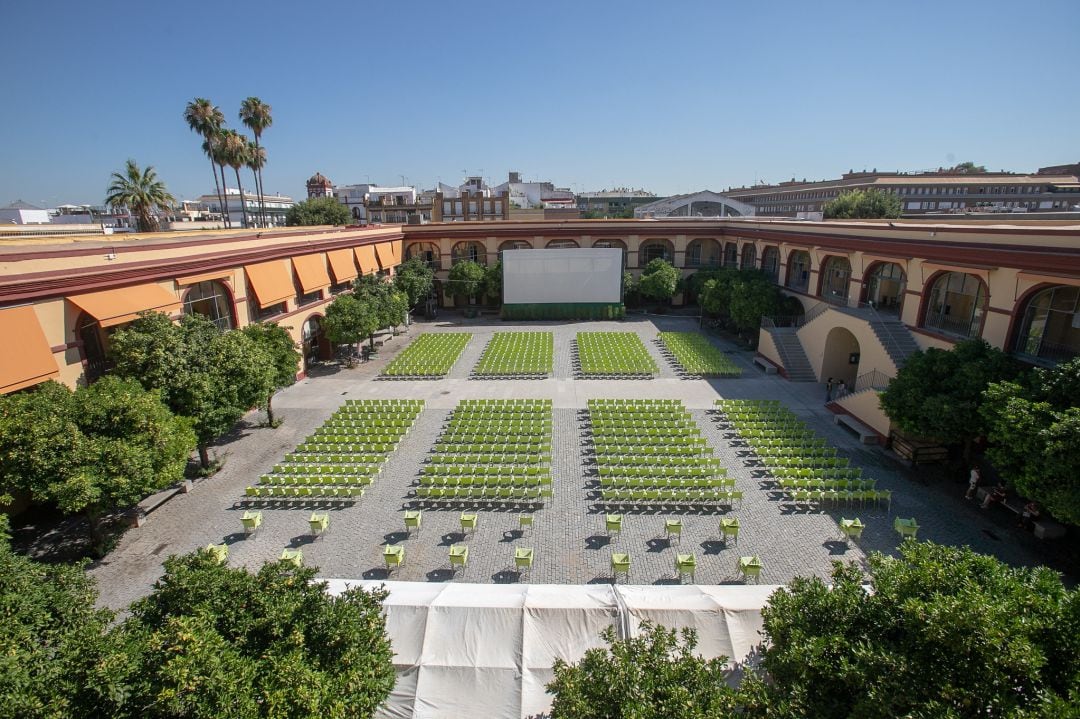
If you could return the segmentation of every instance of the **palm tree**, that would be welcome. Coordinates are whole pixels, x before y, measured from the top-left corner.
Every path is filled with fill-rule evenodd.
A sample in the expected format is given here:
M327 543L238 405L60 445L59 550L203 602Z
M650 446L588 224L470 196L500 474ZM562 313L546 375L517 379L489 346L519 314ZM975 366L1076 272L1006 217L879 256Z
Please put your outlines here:
M260 141L262 132L271 126L273 121L271 113L272 109L270 105L261 101L258 97L251 96L242 101L239 117L245 126L252 130L255 140L254 145L257 151L260 147ZM265 209L261 165L257 173L256 186L260 207L260 216L265 224ZM263 153L263 164L265 164L265 153Z
M239 172L240 168L247 165L249 157L249 141L246 137L233 130L226 130L223 137L223 154L225 163L234 169L237 181L243 218L243 224L245 228L249 227L247 208Z
M215 182L215 190L219 200L219 205L224 208L224 196L222 192L222 185L219 181L211 146L211 139L224 125L225 121L223 113L207 99L197 97L187 104L184 114L185 119L191 130L201 135L204 139L203 149L210 161ZM222 181L224 178L224 172L222 167ZM224 214L227 219L227 213Z
M231 227L231 218L228 203L227 185L224 168L227 163L225 140L229 131L224 129L217 129L203 144L203 151L211 157L212 162L221 169L222 200L220 205L225 227Z
M111 183L107 190L108 194L104 202L112 207L129 209L136 217L138 230L142 232L152 232L158 230L158 221L154 213L154 209L167 210L175 204L176 200L167 190L163 182L159 181L153 167L149 166L142 172L134 160L128 159L123 173L115 172L111 174Z
M265 165L267 157L265 148L261 147L254 143L249 143L247 151L247 160L246 164L247 168L251 170L255 179L257 191L260 197L260 210L261 218L258 224L262 227L268 227L268 223L262 203L260 180L261 170Z

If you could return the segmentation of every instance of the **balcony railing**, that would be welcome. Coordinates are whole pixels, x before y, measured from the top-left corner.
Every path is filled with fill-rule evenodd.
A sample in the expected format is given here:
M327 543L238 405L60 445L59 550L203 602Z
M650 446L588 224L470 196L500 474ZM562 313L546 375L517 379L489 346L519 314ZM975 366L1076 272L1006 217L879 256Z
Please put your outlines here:
M878 391L882 391L886 389L894 378L878 370L873 370L857 377L854 387L852 391L857 392L866 389L873 389Z

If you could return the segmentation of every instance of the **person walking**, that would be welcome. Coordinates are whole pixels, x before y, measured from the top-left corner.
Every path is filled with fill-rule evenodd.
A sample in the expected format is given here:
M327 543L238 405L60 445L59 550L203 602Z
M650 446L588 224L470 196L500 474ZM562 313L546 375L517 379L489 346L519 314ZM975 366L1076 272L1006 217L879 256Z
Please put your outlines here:
M836 389L836 399L839 399L846 395L847 390L845 382L842 378L838 383Z
M831 401L834 385L834 381L832 377L829 377L826 384L826 402Z
M972 467L969 476L967 493L965 495L965 499L974 499L979 483L981 475L979 469L976 467Z

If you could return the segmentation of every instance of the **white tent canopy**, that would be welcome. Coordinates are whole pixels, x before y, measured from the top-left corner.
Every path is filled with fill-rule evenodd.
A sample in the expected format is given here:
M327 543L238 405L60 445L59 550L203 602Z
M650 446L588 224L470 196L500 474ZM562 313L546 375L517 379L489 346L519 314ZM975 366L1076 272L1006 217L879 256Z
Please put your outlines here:
M368 590L382 585L390 592L385 602L387 629L394 648L397 683L381 712L382 717L454 718L465 717L529 717L549 711L551 700L544 687L552 678L555 658L576 662L588 649L605 645L599 635L605 627L615 625L620 636L637 635L644 620L675 628L691 627L698 631L698 653L707 658L723 655L741 663L760 640L761 612L775 586L664 586L443 584L329 579L328 591L334 595L356 585Z

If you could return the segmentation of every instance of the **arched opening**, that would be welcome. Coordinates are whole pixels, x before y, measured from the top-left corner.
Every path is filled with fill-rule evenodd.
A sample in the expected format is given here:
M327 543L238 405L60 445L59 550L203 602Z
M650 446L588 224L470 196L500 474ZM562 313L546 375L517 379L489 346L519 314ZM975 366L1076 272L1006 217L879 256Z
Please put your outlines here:
M747 243L742 246L740 268L744 270L755 269L756 263L756 246L752 243Z
M901 311L906 287L906 275L900 264L889 262L879 262L872 266L866 278L866 293L865 300L880 312L885 313L899 315Z
M507 240L500 243L498 247L498 252L501 253L506 250L523 249L532 249L532 246L530 242L526 240Z
M1057 285L1045 288L1031 295L1025 302L1014 345L1016 353L1023 358L1040 364L1053 365L1068 361L1080 355L1080 287Z
M463 241L454 245L452 249L452 265L462 261L471 261L485 266L487 263L486 251L482 243L475 241Z
M405 249L405 254L406 260L414 258L418 258L428 266L431 270L438 270L440 267L440 252L437 244L429 242L418 242L407 245Z
M309 371L312 365L318 362L329 360L332 356L331 345L326 335L322 317L318 315L312 315L305 322L302 328L302 348L305 366L305 371Z
M183 314L188 315L200 315L207 318L223 331L235 328L235 323L232 298L229 289L220 281L212 280L191 285L183 298Z
M769 246L764 249L762 254L761 269L774 283L779 281L780 256L779 249L774 246Z
M696 239L690 242L687 249L686 262L686 267L718 267L720 263L720 244L714 239L702 238L704 239Z
M662 239L651 239L644 242L641 246L639 252L639 265L642 269L650 262L655 259L662 259L670 263L674 264L674 248L670 241Z
M826 301L835 304L846 305L848 299L851 271L850 261L845 257L837 256L829 256L823 266L820 279L821 286L819 296Z
M601 239L593 242L592 247L597 248L617 248L623 250L623 261L622 265L625 270L628 264L627 244L621 239L614 238L612 239Z
M824 381L831 377L835 382L843 381L848 392L853 391L859 373L860 351L859 343L854 334L844 327L834 327L829 332L826 339L821 370L820 380Z
M809 284L809 276L811 268L811 262L809 253L805 251L797 250L790 253L788 261L788 269L786 283L786 287L797 291L806 292Z
M727 242L724 247L724 267L734 269L738 267L739 259L738 247L736 243L732 242Z
M354 220L358 221L362 219L362 214L361 207L355 205L351 210L352 215Z
M79 316L76 322L75 336L81 344L80 348L85 367L85 383L89 385L107 373L111 366L107 359L106 351L107 343L99 323L96 319L84 311Z
M964 338L979 337L983 316L985 311L987 294L983 282L975 275L959 272L942 272L932 279L923 320L923 327Z
M580 247L577 241L570 239L554 239L547 242L545 246L547 248L576 248Z

